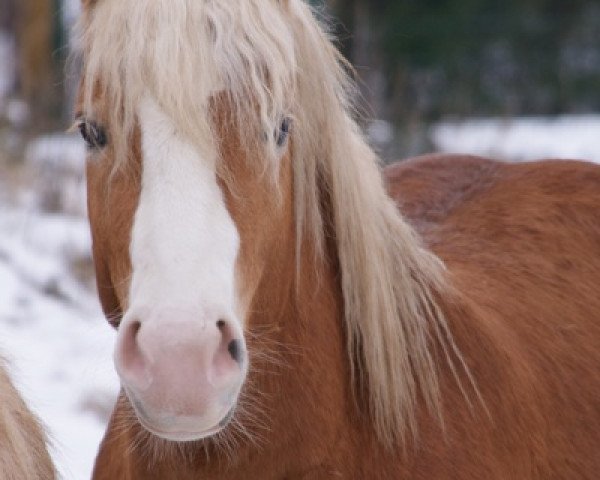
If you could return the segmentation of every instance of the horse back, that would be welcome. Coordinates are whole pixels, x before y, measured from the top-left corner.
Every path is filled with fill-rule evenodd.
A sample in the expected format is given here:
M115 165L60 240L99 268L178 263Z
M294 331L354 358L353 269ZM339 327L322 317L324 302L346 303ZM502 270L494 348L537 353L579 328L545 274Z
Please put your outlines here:
M448 465L460 466L460 478L567 478L595 478L600 468L600 242L600 166L574 161L548 161L519 164L507 164L475 157L455 156L420 157L388 168L386 175L389 191L404 214L422 234L426 242L447 264L450 279L457 291L457 300L445 302L450 326L486 405L487 414L473 415L451 379L443 385L450 437L460 437L460 442L441 440L438 433L423 434L424 453L417 456L415 470L427 475L449 474ZM487 470L479 470L472 458L486 458Z

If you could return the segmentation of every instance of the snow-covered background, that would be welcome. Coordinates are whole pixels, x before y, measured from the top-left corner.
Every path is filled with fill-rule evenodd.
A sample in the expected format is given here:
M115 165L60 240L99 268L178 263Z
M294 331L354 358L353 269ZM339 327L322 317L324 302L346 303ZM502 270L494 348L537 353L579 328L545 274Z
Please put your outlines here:
M447 121L433 126L429 132L431 141L438 151L452 153L467 153L512 161L522 161L551 158L584 159L600 163L600 115L563 115L565 116L495 119L471 119L459 121Z
M118 383L110 359L114 334L103 319L94 290L90 252L89 228L85 216L85 201L82 176L83 152L79 139L59 135L32 140L27 149L25 163L17 168L2 167L0 178L0 352L7 361L12 378L30 406L46 426L52 442L52 454L63 479L89 479L94 458L118 389Z

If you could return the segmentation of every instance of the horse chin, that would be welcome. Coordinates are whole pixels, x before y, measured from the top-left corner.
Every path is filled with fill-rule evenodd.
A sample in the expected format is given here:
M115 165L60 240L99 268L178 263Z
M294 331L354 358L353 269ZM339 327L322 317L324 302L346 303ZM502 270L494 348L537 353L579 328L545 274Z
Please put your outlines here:
M200 416L170 415L152 415L147 413L141 402L137 400L127 392L139 423L146 431L155 436L164 440L175 442L190 442L202 440L212 437L225 429L230 422L234 415L235 407L224 408L221 414L215 417L216 421L212 421Z
M142 418L138 416L138 420L141 426L148 432L154 436L167 441L179 443L191 442L203 440L211 437L222 431L225 427L220 425L210 430L200 432L176 431L163 431L149 425L146 420L142 420Z

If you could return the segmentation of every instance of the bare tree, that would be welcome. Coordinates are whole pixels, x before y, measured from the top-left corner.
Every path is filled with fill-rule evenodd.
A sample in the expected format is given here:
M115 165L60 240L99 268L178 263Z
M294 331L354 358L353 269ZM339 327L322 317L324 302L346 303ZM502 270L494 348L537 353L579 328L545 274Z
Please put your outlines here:
M19 71L20 93L30 106L32 115L32 122L38 127L46 127L52 123L53 119L61 115L62 90L59 86L61 81L62 67L53 60L53 54L55 50L54 36L56 32L57 4L54 0L19 0L17 13L18 19Z
M2 84L0 84L0 96L13 93L16 85L15 79L16 75L15 68L15 59L16 55L15 51L16 25L16 0L0 0L0 54L3 72Z

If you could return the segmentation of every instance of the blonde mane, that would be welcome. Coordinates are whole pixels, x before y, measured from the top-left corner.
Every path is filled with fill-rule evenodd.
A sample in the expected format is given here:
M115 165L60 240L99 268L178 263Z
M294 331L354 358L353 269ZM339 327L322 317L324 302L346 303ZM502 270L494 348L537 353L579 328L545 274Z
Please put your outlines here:
M0 471L3 478L11 479L24 478L35 480L51 480L57 477L48 450L48 440L46 434L35 415L30 411L13 385L6 370L3 359L0 357Z
M354 383L367 388L370 413L380 439L388 445L417 431L416 414L419 395L433 414L441 419L440 389L432 339L439 341L453 370L452 358L460 358L435 297L446 290L444 266L438 258L424 248L419 237L404 220L385 191L377 157L365 141L352 115L353 84L347 73L346 64L310 8L302 0L157 0L141 4L134 0L96 0L81 21L81 42L85 59L83 96L86 113L92 116L94 96L100 93L111 107L106 114L117 158L126 158L128 138L135 126L137 105L145 91L150 91L186 134L202 148L216 148L208 98L217 91L226 91L248 148L261 148L268 167L276 169L275 146L264 148L264 132L272 132L286 114L294 118L293 146L298 246L308 237L324 255L324 224L330 221L335 230L345 309L348 349ZM322 194L326 191L331 212L323 212Z

